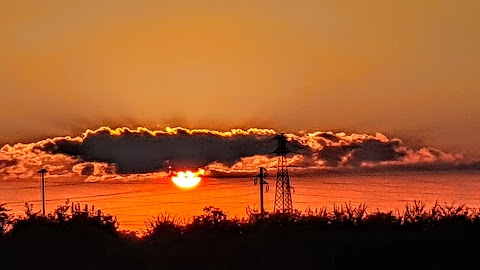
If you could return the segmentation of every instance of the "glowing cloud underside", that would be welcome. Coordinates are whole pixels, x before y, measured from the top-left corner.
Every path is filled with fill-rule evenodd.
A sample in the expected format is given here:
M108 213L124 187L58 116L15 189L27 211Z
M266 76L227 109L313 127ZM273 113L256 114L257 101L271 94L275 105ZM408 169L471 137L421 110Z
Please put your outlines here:
M168 168L204 168L210 176L249 174L257 171L259 166L270 168L276 167L276 142L274 138L277 132L271 129L262 129L252 128L247 130L235 129L225 132L203 129L169 128L153 131L143 127L134 129L101 127L95 130L88 130L79 137L61 137L49 138L35 143L6 145L0 148L0 179L9 178L30 178L41 168L46 168L49 172L50 177L86 177L86 181L121 180L136 179L140 173L143 178L156 178L168 176ZM288 139L287 148L292 151L288 160L292 170L298 173L316 173L326 171L387 170L480 170L480 162L476 160L469 160L459 154L451 153L429 147L413 147L406 145L400 138L389 138L380 133L372 134L352 134L316 131L310 133L286 134ZM184 186L191 185L199 179L176 175L176 181Z

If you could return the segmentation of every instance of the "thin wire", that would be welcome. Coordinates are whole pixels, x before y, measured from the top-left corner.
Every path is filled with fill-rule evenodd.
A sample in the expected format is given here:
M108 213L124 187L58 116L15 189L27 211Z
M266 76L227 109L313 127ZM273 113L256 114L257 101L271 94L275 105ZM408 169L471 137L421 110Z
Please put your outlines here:
M46 200L47 202L70 199L85 199L90 198L101 197L117 195L128 194L136 192L140 192L143 190L134 190L130 191L113 193L102 194L85 196L79 196L67 198L62 198L48 199ZM22 203L21 201L18 201L14 202L10 202L7 204ZM42 200L37 200L31 200L28 202L39 202Z
M8 188L0 189L0 191L20 190L35 189L39 189L42 187L39 185L37 186L20 187L16 188ZM48 183L46 184L46 188L61 187L65 186L69 186L85 184L84 182L80 183L67 183L55 185L48 185Z
M93 183L85 182L71 183L67 183L55 185L48 185L48 181L46 187L50 188L55 187L69 186L82 185L100 185L104 184L113 185L127 185L131 184L133 185L142 184L137 182L131 181L127 182L120 182L122 183L114 182L97 182ZM249 182L253 180L248 179L250 180L222 181L221 182L213 181L209 182L209 186L223 185L226 184L240 183ZM1 191L18 190L33 189L42 188L39 186L30 186L26 187L6 188L0 190ZM150 183L153 184L160 184L158 183ZM149 183L144 183L147 184Z
M65 197L61 198L47 199L46 202L64 201L69 200L88 199L102 197L110 197L128 194L137 193L154 192L160 191L157 186L149 189L138 189L129 191L112 193L100 194L85 196ZM221 190L230 189L235 189L244 188L241 186L227 186L225 187L214 188L204 189L198 190L197 192L213 192ZM10 205L23 204L27 202L23 201L14 201L12 202L6 202L6 204ZM166 192L161 193L159 192L158 195L177 194L177 192L172 192L164 193ZM29 203L37 202L41 202L41 200L38 199L34 200L28 200ZM229 182L233 184L238 183L247 182L247 180L241 181ZM219 183L217 184L212 184L208 186L223 185ZM153 196L157 194L156 193L148 196ZM71 185L76 185L76 183L74 184L72 183ZM138 195L133 197L140 196ZM141 195L144 196L146 195Z
M139 207L152 206L156 206L174 204L180 204L192 202L198 203L207 202L211 202L211 198L206 198L202 199L197 199L185 201L176 201L148 203L146 204L139 204L126 206L122 206L106 207L104 208L109 210L112 209L125 209ZM236 197L240 195L236 194L234 195L218 196L214 196L213 199L218 199ZM242 194L243 196L247 196L251 195L256 194L255 191L254 193Z

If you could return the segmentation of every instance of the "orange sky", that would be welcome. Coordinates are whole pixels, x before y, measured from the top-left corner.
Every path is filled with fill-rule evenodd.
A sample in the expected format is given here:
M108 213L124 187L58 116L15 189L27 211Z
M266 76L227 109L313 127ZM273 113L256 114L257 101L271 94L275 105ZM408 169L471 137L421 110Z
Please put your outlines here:
M167 124L224 129L254 126L296 131L304 129L372 132L379 131L451 150L480 152L480 77L477 73L480 69L480 1L234 1L117 1L3 1L0 11L0 85L2 93L0 111L0 142L31 140L52 135L76 134L80 131L102 125L163 127Z

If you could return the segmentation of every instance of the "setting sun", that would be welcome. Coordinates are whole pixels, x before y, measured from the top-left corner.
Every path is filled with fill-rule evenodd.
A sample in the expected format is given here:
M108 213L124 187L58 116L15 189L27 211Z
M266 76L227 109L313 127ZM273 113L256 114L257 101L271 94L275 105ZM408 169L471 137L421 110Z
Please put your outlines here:
M200 183L201 179L201 175L205 174L205 170L201 169L197 170L199 171L193 172L188 170L184 172L182 171L174 173L174 174L171 178L173 183L177 186L181 188L188 189L192 188L196 186Z

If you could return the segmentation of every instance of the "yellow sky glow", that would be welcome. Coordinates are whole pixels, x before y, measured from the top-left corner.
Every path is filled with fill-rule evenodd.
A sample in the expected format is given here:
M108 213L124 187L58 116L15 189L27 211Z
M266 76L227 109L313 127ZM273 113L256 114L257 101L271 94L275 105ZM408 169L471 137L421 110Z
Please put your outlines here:
M164 125L226 129L238 127L264 127L287 131L308 130L341 130L391 133L448 149L480 152L480 110L478 104L480 96L480 20L477 15L480 5L478 1L241 1L125 1L3 1L0 11L0 84L3 102L0 108L0 141L7 142L68 134L103 125L116 126L160 126Z

